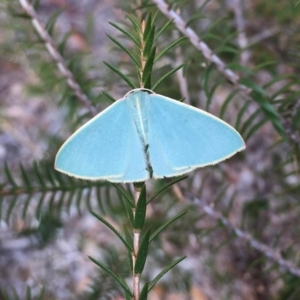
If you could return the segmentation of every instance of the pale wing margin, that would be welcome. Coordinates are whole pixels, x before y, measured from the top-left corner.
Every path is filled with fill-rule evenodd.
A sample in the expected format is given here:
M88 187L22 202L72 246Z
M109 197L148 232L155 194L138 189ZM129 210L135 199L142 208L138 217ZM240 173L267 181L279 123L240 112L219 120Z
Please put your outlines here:
M214 164L226 159L245 148L245 144L239 133L231 126L220 119L204 111L174 100L160 95L149 95L148 110L148 119L149 129L148 134L150 163L153 169L153 177L157 178L177 176L189 172L196 168Z
M55 168L59 171L75 177L90 180L107 180L113 182L122 182L143 181L149 177L148 173L146 170L146 165L143 146L137 133L133 119L132 119L126 98L124 98L113 104L88 122L78 130L63 144L56 157Z

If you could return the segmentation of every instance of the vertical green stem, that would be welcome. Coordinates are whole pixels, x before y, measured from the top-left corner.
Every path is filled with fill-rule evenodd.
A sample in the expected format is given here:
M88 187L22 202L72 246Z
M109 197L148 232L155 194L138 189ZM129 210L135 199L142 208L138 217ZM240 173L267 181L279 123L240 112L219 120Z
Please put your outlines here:
M144 70L146 62L146 58L144 56L144 52L145 44L143 36L144 35L145 27L145 21L143 20L141 24L141 30L140 39L141 43L140 56L141 60L140 77L141 81L140 82L140 87L143 88L145 83L142 81L143 75Z
M133 263L133 293L134 297L133 300L139 300L140 290L140 274L136 274L135 271L135 265L139 248L140 238L140 230L134 229L133 227L133 243L134 249L132 257ZM136 207L140 194L140 189L136 187L134 187L135 189L135 207ZM134 218L135 216L135 208L134 210Z

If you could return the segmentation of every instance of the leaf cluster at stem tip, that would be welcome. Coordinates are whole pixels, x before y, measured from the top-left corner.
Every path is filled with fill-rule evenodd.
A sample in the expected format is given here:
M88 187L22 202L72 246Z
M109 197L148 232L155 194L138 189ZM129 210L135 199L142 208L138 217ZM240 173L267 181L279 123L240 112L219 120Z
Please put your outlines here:
M123 36L131 41L134 49L128 47L119 40L107 34L108 37L113 43L130 57L136 69L138 78L139 86L136 85L129 74L125 74L117 68L107 62L104 62L106 66L119 76L133 89L140 87L155 90L159 84L174 73L184 65L181 65L172 69L160 78L154 83L152 83L152 73L154 64L163 57L172 49L180 44L184 40L183 36L177 39L163 48L159 53L155 53L157 48L155 44L157 40L169 27L172 23L172 20L169 21L159 29L156 34L156 28L154 24L157 16L157 14L153 17L149 14L146 21L140 21L132 15L127 15L130 22L129 28L124 28L112 22L108 23L121 32Z

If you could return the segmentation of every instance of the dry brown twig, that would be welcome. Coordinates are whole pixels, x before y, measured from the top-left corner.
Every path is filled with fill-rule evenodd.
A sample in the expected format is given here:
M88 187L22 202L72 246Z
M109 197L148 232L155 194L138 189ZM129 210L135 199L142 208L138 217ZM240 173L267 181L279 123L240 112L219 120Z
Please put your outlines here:
M169 9L168 4L163 0L152 0L157 6L160 11L168 18L172 20L179 31L188 38L193 45L200 51L201 51L204 57L209 61L215 64L218 70L236 87L247 97L248 97L251 90L247 87L239 83L239 76L227 67L225 63L215 54L213 52L201 39L191 28L186 26L186 24L180 16L173 10Z
M261 242L257 240L251 235L248 233L243 231L235 226L226 218L219 212L215 210L211 207L203 203L200 199L195 197L194 199L194 203L200 206L203 211L208 215L214 219L221 222L225 227L231 231L238 237L248 242L251 247L262 253L267 257L275 262L282 268L286 270L295 276L300 277L300 270L295 264L290 261L283 259L279 252Z
M55 62L60 72L66 80L67 84L74 93L80 102L87 108L91 115L96 115L96 109L91 104L86 94L82 90L78 83L76 81L73 74L68 68L65 63L63 58L59 52L56 48L54 43L51 37L48 33L45 28L39 20L36 12L33 6L26 0L18 0L23 9L26 13L31 19L32 24L39 36L43 41L47 50L52 58Z

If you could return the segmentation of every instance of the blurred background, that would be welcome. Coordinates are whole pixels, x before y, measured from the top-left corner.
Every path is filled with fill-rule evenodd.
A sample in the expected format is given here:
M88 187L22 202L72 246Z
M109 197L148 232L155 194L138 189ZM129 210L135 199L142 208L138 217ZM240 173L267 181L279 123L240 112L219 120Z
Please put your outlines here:
M300 177L299 173L300 123L300 53L300 4L295 0L206 0L178 1L168 1L171 6L226 65L241 78L240 82L251 89L250 93L243 92L219 71L217 67L185 38L154 64L153 82L180 64L185 66L157 86L156 92L206 110L228 122L238 130L246 141L247 149L221 164L192 172L187 178L166 190L147 207L147 226L154 230L168 219L187 208L189 213L172 225L151 244L143 280L151 280L168 264L184 254L188 257L161 280L149 295L149 300L164 299L219 300L300 300ZM92 209L121 230L128 221L120 196L114 186L104 182L88 182L71 179L54 171L53 162L58 149L69 135L90 118L87 108L78 100L46 50L44 43L36 33L28 17L17 0L0 0L0 223L0 299L37 299L41 289L45 288L43 299L106 299L123 300L121 287L87 258L90 254L130 281L126 250L109 230L88 212ZM118 100L131 89L123 80L102 62L107 62L130 77L138 85L136 71L128 55L120 50L106 35L109 34L131 50L135 46L108 22L113 22L130 33L132 25L125 14L134 15L140 20L159 10L151 1L42 0L31 2L36 6L37 16L52 37L67 66L90 102L99 112L111 104L110 96ZM182 36L174 24L156 41L158 52ZM149 198L168 180L152 181L147 182ZM158 11L156 30L160 30L169 20Z

